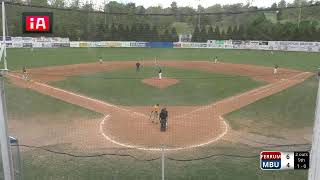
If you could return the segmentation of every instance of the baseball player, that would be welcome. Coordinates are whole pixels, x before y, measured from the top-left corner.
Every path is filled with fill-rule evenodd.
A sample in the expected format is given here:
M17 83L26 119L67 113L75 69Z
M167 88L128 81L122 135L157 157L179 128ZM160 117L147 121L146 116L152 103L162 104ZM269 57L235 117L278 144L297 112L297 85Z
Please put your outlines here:
M157 121L158 119L160 107L159 104L157 104L153 106L153 110L151 111L150 118L152 121L152 123L159 123Z
M160 113L159 117L161 126L160 125L160 130L161 132L165 132L167 128L167 124L168 112L166 109L167 108L163 108Z
M280 66L276 65L275 64L273 73L276 74L278 73L278 69L279 67Z
M162 78L162 72L161 68L159 68L158 75L159 80L163 79Z
M320 67L317 74L317 77L319 81L320 79Z
M214 60L215 65L217 62L218 64L218 57L216 56Z
M103 62L103 61L102 57L99 57L99 63L102 64Z
M136 72L140 72L140 66L141 66L140 62L137 62L136 65Z
M28 76L26 67L24 66L22 69L22 79L24 80L28 80Z

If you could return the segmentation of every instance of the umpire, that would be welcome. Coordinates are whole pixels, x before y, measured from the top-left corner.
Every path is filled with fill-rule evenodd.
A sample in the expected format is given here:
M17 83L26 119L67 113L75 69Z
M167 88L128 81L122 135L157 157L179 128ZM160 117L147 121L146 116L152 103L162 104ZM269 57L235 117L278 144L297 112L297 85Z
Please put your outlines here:
M167 121L168 115L168 111L165 109L167 108L163 108L160 113L159 117L160 119L160 123L161 125L160 130L161 132L165 132L166 131Z

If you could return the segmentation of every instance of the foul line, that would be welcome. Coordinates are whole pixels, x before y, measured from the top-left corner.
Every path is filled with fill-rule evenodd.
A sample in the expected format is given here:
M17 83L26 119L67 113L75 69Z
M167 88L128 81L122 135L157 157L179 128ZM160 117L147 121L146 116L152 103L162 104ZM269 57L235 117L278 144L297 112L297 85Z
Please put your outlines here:
M219 104L227 102L236 99L234 98L239 98L246 95L251 94L255 95L258 94L264 93L264 92L272 89L277 87L278 86L283 84L283 81L287 81L286 82L291 80L293 79L285 79L287 80L279 81L278 81L274 83L268 84L264 86L256 88L257 89L250 90L241 94L240 94L233 96L227 98L206 106L202 107L200 107L189 112L185 114L176 116L172 118L178 119L181 118L182 118L188 115L196 112L202 110L206 110L212 107L219 105ZM293 78L295 78L299 76L304 74L308 74L310 72L302 72L304 73L300 73L292 77Z
M130 110L123 108L117 106L112 104L106 103L106 102L95 99L85 96L72 92L68 91L62 89L47 85L47 84L34 81L31 82L33 83L50 89L54 89L54 90L58 91L74 96L78 97L91 101L102 104L106 106L107 106L120 110L128 112L132 112L133 113L144 117L148 117L148 116L142 113L136 112L134 112ZM9 74L8 75L10 76L19 79L23 79L20 77L15 75Z
M121 143L115 140L109 136L104 133L103 126L104 126L106 121L111 117L110 113L109 115L106 115L100 123L99 128L99 130L102 136L107 140L117 145L122 146L128 148L136 149L140 150L149 151L160 151L164 150L169 151L176 151L190 149L208 145L217 141L223 138L228 132L230 128L229 127L228 123L220 116L219 117L220 121L222 121L224 126L224 131L218 136L213 139L212 139L207 142L199 144L188 146L176 148L164 148L166 149L158 148L150 148L138 146L131 145L129 144Z

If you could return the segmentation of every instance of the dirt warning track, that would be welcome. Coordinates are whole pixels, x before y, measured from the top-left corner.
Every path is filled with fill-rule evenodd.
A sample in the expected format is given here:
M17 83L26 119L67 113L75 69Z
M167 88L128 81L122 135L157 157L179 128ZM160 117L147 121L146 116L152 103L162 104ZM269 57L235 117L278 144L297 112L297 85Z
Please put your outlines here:
M192 106L182 107L178 106L166 107L170 109L169 126L167 133L159 132L159 125L152 124L149 119L150 107L128 107L115 105L96 99L48 85L47 82L63 80L69 76L126 68L134 67L134 62L104 62L103 64L95 63L70 65L32 69L29 71L31 75L32 81L26 82L20 79L21 75L16 72L9 73L8 77L16 84L56 98L104 114L105 118L100 122L98 131L105 139L117 145L146 150L159 150L159 144L166 144L168 150L177 150L191 148L205 145L216 141L222 138L230 129L222 117L226 114L233 111L302 82L313 74L311 73L285 69L279 69L280 73L276 75L272 74L272 68L249 65L222 63L215 64L210 62L182 61L161 61L161 66L177 67L187 69L196 69L204 71L245 76L248 76L256 80L268 82L269 84L204 106ZM153 62L144 62L143 66L154 66Z

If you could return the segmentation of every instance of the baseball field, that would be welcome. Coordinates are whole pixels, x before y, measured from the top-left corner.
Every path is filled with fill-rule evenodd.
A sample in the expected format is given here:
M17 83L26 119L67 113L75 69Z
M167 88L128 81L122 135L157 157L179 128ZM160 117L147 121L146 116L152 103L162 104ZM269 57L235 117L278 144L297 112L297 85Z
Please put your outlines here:
M23 172L24 180L45 179L102 179L159 179L161 175L161 151L165 151L165 173L167 179L186 179L251 180L287 179L300 180L307 179L307 171L287 171L269 172L261 171L259 167L259 153L263 150L278 150L287 151L310 150L316 97L317 83L314 73L320 65L318 53L286 52L277 52L245 50L118 48L63 48L57 49L9 49L8 54L9 73L6 82L6 93L10 134L20 139ZM161 107L166 107L169 113L167 132L160 132L160 125L151 122L150 115L153 105L159 103ZM28 80L23 80L21 68L26 65ZM159 67L163 72L163 80L157 80ZM140 62L142 66L138 73L135 68L135 62ZM272 73L275 64L280 67L277 74ZM216 55L219 59L218 64L212 61ZM101 57L103 62L97 61Z

